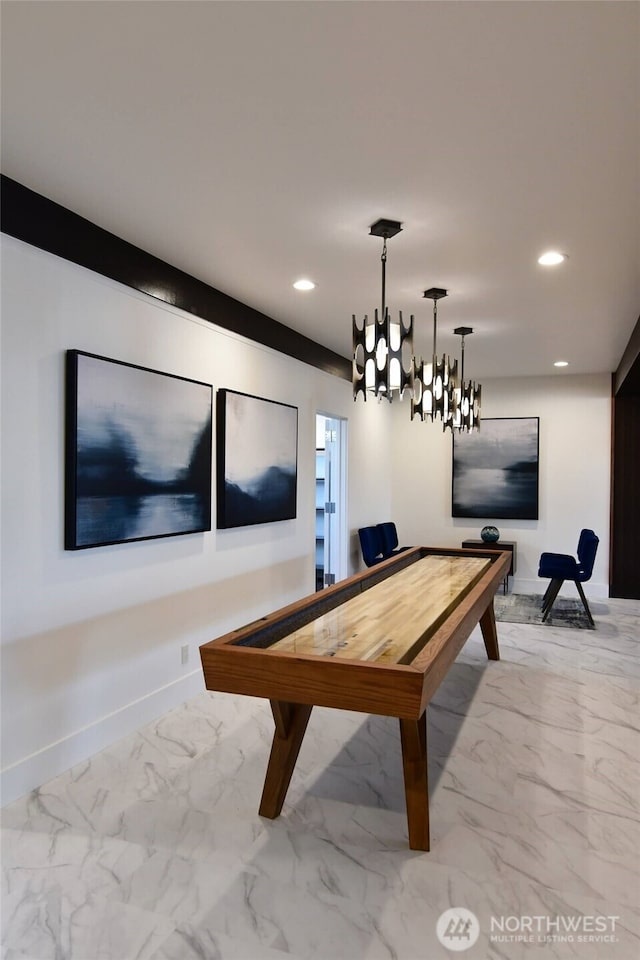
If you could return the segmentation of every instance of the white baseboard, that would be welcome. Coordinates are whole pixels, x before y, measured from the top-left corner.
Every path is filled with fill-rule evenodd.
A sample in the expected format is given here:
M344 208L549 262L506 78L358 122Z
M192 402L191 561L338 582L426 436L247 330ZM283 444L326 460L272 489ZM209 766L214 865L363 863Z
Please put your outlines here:
M57 741L4 769L1 773L1 794L3 806L24 795L80 762L90 757L201 692L204 688L202 670L195 670L129 704L62 739Z

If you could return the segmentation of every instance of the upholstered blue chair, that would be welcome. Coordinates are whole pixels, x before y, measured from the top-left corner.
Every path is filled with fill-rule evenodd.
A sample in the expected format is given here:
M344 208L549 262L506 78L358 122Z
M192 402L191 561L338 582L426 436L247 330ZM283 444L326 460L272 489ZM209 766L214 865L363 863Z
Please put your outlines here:
M383 551L383 544L381 535L379 529L375 526L369 526L358 529L358 531L362 553L365 564L369 567L381 562L385 557Z
M376 524L381 537L383 556L386 558L401 552L406 548L399 548L398 544L399 542L395 523L391 522Z
M542 553L539 564L538 577L549 578L550 582L544 595L542 604L543 622L545 622L550 612L564 581L571 580L575 583L591 626L595 626L583 589L582 584L591 578L599 540L592 529L582 529L577 548L577 560L569 555L550 553Z

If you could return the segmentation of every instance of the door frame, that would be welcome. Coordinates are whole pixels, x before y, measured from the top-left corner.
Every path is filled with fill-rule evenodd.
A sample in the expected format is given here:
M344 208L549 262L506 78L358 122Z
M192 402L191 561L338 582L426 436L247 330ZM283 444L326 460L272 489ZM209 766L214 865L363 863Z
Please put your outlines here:
M338 453L337 476L337 491L333 490L336 506L335 520L332 526L338 537L337 545L333 545L332 552L335 562L335 570L327 571L335 574L336 582L348 576L348 512L347 495L348 485L347 480L348 418L319 409L314 420L314 431L317 423L317 417L323 417L327 420L337 424L336 446Z

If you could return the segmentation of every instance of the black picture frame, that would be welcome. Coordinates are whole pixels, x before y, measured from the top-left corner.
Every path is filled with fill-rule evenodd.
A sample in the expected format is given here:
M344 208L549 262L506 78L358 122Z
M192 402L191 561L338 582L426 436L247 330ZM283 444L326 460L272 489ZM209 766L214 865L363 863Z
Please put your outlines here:
M539 417L522 417L518 418L482 418L481 432L453 433L452 482L452 517L460 518L537 520L539 516Z
M227 389L218 389L216 404L217 470L217 529L225 529L293 519L297 516L297 461L298 407Z
M64 549L73 550L203 532L211 529L213 385L71 348L66 353L65 498Z

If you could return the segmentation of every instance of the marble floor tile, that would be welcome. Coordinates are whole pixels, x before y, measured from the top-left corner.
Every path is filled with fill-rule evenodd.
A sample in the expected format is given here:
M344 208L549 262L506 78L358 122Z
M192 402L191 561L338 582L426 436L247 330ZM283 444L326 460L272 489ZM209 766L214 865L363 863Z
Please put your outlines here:
M398 720L315 707L280 818L270 822L257 814L273 729L268 702L206 692L2 810L3 960L383 960L439 960L453 955L436 937L437 918L450 907L464 907L478 916L478 941L458 955L474 960L634 960L640 953L639 678L640 602L610 600L593 604L596 631L499 623L502 661L488 663L479 630L475 630L428 707L431 852L409 851ZM552 935L560 917L575 923L594 917L615 917L615 939ZM534 917L551 924L552 934L527 939L494 931L502 916L514 923Z
M117 960L148 960L174 931L175 927L170 919L151 912L135 909L98 896L86 896L79 883L70 892L54 883L39 895L19 899L12 894L3 904L3 921L5 932L3 939L3 960L47 960L51 958L73 958L79 960L98 960L102 958Z

